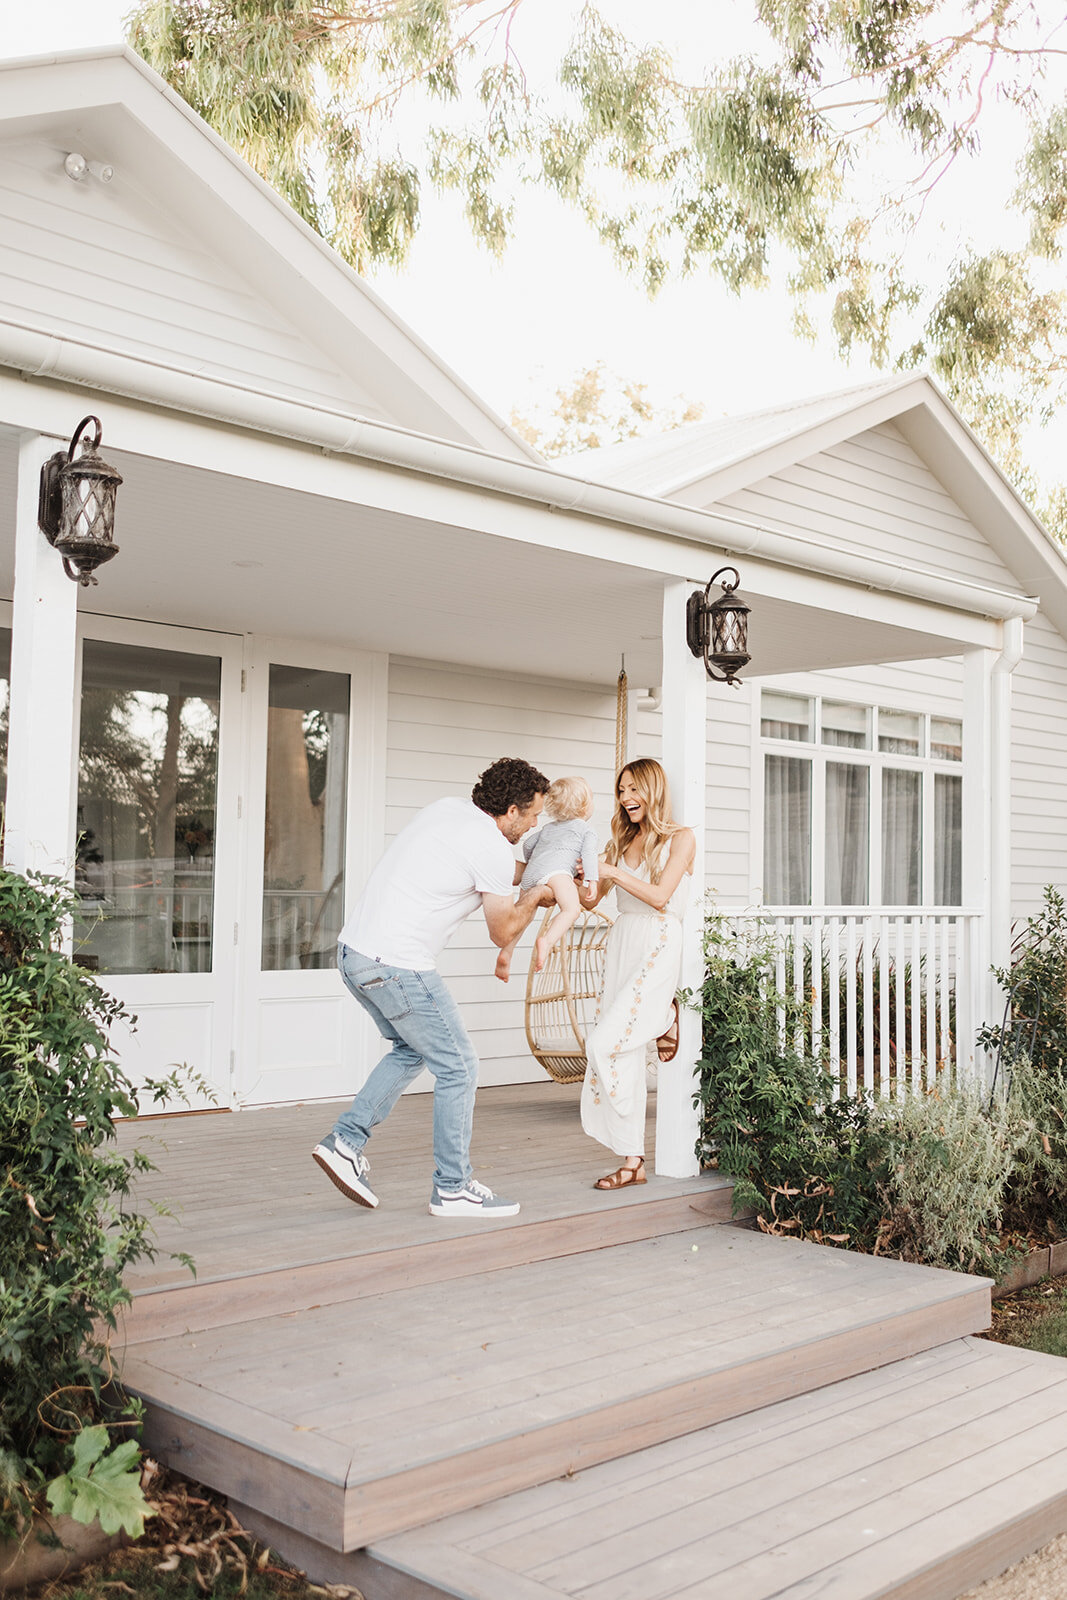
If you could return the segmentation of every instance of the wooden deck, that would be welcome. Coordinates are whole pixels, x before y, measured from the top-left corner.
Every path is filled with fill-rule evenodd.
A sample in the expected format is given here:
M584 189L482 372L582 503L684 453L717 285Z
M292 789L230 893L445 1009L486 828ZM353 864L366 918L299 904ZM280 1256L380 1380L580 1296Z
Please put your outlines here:
M405 1099L370 1146L378 1211L349 1204L310 1161L310 1148L334 1117L325 1106L147 1122L121 1130L122 1141L152 1139L158 1168L144 1188L174 1211L160 1223L161 1246L196 1257L196 1281L164 1257L134 1274L122 1359L125 1381L147 1401L147 1446L163 1459L228 1494L248 1523L317 1576L358 1584L369 1600L549 1600L559 1596L809 1597L948 1596L952 1589L873 1588L863 1531L890 1488L919 1516L896 1474L903 1449L948 1450L942 1470L977 1485L972 1459L997 1440L953 1431L971 1399L990 1429L1047 1401L1055 1418L1067 1393L1041 1361L993 1371L1004 1353L965 1337L989 1324L988 1282L799 1243L728 1225L730 1188L713 1174L610 1195L591 1189L604 1155L579 1129L576 1090L545 1083L480 1094L473 1154L477 1174L524 1205L519 1217L486 1224L429 1218L431 1099ZM793 1531L810 1524L821 1536L794 1559ZM903 1548L916 1544L901 1522L893 1536Z
M725 1600L864 1600L891 1595L912 1600L949 1600L1067 1527L1067 1363L1055 1358L968 1339L765 1409L757 1417L734 1420L385 1541L362 1559L372 1582L375 1562L405 1577L404 1600L457 1595L476 1600Z
M149 1403L149 1441L163 1457L334 1550L355 1550L391 1533L695 1429L982 1327L989 1313L985 1283L713 1226L729 1215L729 1188L711 1174L684 1183L655 1179L633 1193L599 1194L591 1188L604 1154L579 1131L575 1090L545 1084L490 1091L480 1098L473 1155L478 1173L523 1204L521 1216L491 1224L443 1222L428 1216L431 1101L423 1096L405 1099L372 1143L372 1167L382 1206L371 1212L343 1200L310 1160L310 1146L333 1118L322 1106L148 1123L159 1171L147 1185L174 1210L160 1225L163 1248L188 1250L198 1261L195 1283L165 1260L134 1274L123 1364L125 1378Z

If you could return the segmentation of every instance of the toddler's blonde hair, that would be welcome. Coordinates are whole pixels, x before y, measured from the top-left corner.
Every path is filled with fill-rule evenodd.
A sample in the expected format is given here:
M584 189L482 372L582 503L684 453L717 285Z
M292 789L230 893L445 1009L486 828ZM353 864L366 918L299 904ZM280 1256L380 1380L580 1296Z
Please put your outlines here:
M592 811L593 795L590 785L583 778L576 776L561 777L553 782L545 794L544 809L551 819L560 822L584 817Z

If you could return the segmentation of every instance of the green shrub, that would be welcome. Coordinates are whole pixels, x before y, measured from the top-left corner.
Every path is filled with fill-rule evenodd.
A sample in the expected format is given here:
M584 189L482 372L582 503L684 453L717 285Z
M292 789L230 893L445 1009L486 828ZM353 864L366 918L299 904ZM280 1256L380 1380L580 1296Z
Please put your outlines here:
M152 1165L139 1151L122 1154L114 1148L114 1119L136 1115L134 1092L111 1051L108 1031L126 1015L121 1006L61 951L61 931L74 900L60 880L25 877L0 869L0 1535L13 1533L40 1500L45 1483L80 1469L75 1444L86 1430L106 1423L117 1444L105 1453L96 1434L92 1470L98 1482L132 1470L121 1442L137 1424L138 1410L114 1385L100 1329L114 1328L118 1308L129 1300L122 1278L126 1266L152 1252L149 1221L128 1203L132 1178ZM160 1101L174 1084L152 1085Z
M995 1247L1008 1184L1018 1154L1030 1136L1030 1129L1008 1104L999 1100L990 1108L977 1088L959 1087L880 1103L874 1112L887 1169L881 1187L883 1213L876 1246L905 1260L968 1271L997 1271Z
M861 1248L873 1246L879 1220L878 1201L881 1155L868 1101L861 1097L835 1096L836 1081L824 1062L802 1048L811 1033L809 1008L790 995L778 993L774 983L776 948L774 936L756 925L739 935L713 912L705 926L705 978L699 994L684 997L702 1012L702 1049L698 1100L701 1116L697 1155L734 1179L734 1211L752 1208L763 1230Z

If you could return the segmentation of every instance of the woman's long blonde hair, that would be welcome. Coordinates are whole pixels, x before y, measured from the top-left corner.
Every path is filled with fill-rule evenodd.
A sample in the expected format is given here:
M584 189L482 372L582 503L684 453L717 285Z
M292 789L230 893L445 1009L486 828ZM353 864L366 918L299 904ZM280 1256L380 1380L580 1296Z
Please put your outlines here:
M666 774L658 761L650 758L638 758L623 767L616 778L615 791L617 804L611 823L611 837L605 852L607 862L619 864L640 830L618 802L619 788L624 777L629 774L644 804L646 832L643 853L651 883L658 883L665 861L663 846L682 826L673 821L670 791Z

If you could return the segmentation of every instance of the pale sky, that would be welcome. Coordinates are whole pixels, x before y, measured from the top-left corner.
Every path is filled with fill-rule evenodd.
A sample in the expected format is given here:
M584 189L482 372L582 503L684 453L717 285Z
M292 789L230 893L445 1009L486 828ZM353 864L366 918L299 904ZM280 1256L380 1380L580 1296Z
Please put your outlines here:
M860 360L846 367L827 340L816 347L793 338L790 305L784 294L768 292L737 300L708 276L670 285L651 303L637 283L625 279L579 218L545 194L528 191L521 196L515 240L499 265L469 238L455 202L424 196L422 226L406 269L375 272L375 290L501 415L524 409L598 360L625 380L648 383L651 399L666 401L676 396L703 402L708 416L751 410L863 382L876 371ZM15 10L14 0L0 0L0 56L72 49L120 39L130 0L40 0ZM654 15L661 42L682 50L688 75L699 78L702 58L743 47L743 39L723 39L723 22L745 10L700 0L660 0ZM530 0L515 29L518 54L532 74L565 34L579 0ZM601 0L602 14L640 38L649 25L647 0ZM1002 228L1001 211L963 193L955 195L955 232L982 211ZM1048 435L1040 452L1052 462L1061 442Z

